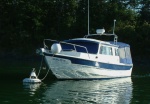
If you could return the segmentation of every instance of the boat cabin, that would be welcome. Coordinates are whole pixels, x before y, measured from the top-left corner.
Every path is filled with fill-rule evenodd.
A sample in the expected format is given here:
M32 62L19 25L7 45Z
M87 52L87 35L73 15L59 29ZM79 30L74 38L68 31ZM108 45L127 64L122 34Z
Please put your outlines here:
M92 55L96 55L99 61L103 62L114 63L131 64L132 64L132 60L130 52L130 46L127 44L120 42L116 42L118 43L114 44L114 41L106 41L108 42L92 39L82 38L79 38L70 40L63 41L66 43L61 43L62 51L73 51L85 53ZM69 44L66 44L67 43Z

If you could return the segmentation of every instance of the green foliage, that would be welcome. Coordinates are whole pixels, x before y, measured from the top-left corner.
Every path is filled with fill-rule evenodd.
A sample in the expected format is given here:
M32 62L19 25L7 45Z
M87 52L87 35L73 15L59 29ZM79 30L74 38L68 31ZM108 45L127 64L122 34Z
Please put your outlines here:
M149 57L150 49L149 50L148 46L150 43L149 39L150 41L150 23L146 22L145 22L141 25L137 26L136 30L137 38L138 39L137 42L138 44L141 48L139 49L139 53L142 55L148 55ZM141 50L142 49L142 52Z
M150 0L142 0L141 3L143 6L141 9L140 14L141 14L140 18L141 22L148 21L146 22L150 23Z
M3 51L0 52L0 54L4 53L17 54L29 54L35 51L36 48L42 47L42 42L44 38L48 38L60 40L66 39L70 38L81 37L87 34L88 8L87 0L1 0L0 3L0 47ZM145 53L149 52L145 44L149 44L150 34L150 13L149 0L141 0L136 2L133 0L129 0L125 2L122 0L90 0L90 33L95 33L96 28L105 28L107 32L112 32L113 20L115 19L117 20L116 27L116 32L119 36L119 40L126 42L130 44L135 55L141 54L140 49L136 46L142 46ZM136 10L139 5L142 5L139 11L137 12Z

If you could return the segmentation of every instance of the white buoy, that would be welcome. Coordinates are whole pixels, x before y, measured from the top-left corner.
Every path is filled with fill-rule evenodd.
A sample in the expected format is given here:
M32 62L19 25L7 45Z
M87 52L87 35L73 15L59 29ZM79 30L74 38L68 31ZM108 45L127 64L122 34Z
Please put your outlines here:
M23 83L41 83L41 80L37 78L34 67L31 73L29 78L27 78L23 79Z

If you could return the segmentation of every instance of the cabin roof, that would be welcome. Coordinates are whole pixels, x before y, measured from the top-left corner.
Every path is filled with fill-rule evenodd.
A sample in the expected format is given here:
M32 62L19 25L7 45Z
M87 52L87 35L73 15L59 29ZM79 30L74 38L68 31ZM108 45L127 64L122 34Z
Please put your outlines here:
M120 48L125 47L130 47L130 45L122 42L117 42L116 45L118 45ZM114 41L109 41L110 44L114 44Z
M107 45L117 46L121 48L124 47L130 47L130 45L122 42L118 42L115 44L114 45L114 41L105 41L93 39L87 38L74 38L76 39L65 40L65 42L82 42L80 41L84 42L88 42L100 44L101 43Z
M97 43L97 44L101 43L110 44L109 42L105 41L98 40L94 39L86 38L73 38L75 39L66 40L66 42L74 41L75 42L82 42L80 41L85 42Z

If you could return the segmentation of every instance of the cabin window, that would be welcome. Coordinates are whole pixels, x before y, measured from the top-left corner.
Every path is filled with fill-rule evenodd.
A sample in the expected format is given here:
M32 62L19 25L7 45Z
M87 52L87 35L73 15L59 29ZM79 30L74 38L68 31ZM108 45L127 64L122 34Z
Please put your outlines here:
M126 53L126 58L131 58L130 48L129 47L125 47Z
M69 44L61 43L62 50L75 50L75 48L77 52L79 52L88 53L86 52L93 54L97 54L98 50L99 44L91 42L73 42L75 41L71 42L71 41L68 43L77 44L75 45L80 45L80 46L76 46ZM80 47L81 45L83 47ZM86 50L87 48L87 52Z
M112 51L112 47L105 46L101 46L100 50L100 54L107 55L113 55Z
M130 49L129 47L125 47L123 48L119 48L119 52L120 60L121 63L127 63L131 64L132 62L131 56Z
M119 56L118 49L119 48L115 48L115 56Z
M120 58L124 59L125 57L125 49L123 48L119 48L119 54Z

